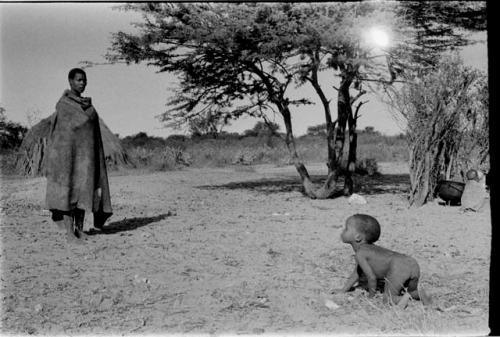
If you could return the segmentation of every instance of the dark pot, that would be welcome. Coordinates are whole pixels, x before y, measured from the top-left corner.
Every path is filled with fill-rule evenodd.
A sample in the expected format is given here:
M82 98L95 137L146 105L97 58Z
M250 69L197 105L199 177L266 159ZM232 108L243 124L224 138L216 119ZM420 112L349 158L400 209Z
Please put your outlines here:
M460 182L445 180L438 182L437 188L437 195L444 201L451 204L456 204L460 203L462 195L464 190L465 184Z

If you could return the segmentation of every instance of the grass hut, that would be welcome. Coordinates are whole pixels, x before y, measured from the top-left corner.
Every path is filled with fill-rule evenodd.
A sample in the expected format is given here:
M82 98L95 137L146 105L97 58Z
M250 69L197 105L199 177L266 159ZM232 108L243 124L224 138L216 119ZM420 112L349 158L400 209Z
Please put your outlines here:
M16 172L23 175L34 176L44 175L44 158L47 148L47 139L50 129L50 125L51 115L32 127L27 133L19 149L16 161ZM122 146L119 139L105 124L100 118L100 128L106 162L108 169L116 169L120 167L130 167L134 166L132 160Z

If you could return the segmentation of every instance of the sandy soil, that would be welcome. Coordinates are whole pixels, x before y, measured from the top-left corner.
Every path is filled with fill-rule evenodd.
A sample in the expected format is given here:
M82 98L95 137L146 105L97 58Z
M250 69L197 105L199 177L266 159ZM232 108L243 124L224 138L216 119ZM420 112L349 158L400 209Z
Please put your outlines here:
M461 214L457 208L431 203L419 209L408 209L404 191L409 186L405 165L381 164L382 177L358 177L358 192L368 200L364 205L352 205L343 197L331 200L311 200L301 195L297 175L292 167L257 166L253 168L189 169L177 172L112 174L110 181L114 213L103 233L92 230L91 218L85 222L92 240L84 247L68 246L61 231L43 209L45 188L45 179L2 178L1 260L2 332L21 334L125 334L166 333L255 334L279 333L416 334L458 333L484 335L488 333L488 307L490 236L491 230L489 209L481 213ZM379 245L414 256L421 266L421 285L433 295L436 305L424 308L420 302L411 302L406 311L385 306L379 296L369 300L362 291L328 297L328 290L342 286L354 265L352 248L340 241L339 235L345 219L356 212L371 214L383 225ZM308 166L315 179L326 173L322 166Z

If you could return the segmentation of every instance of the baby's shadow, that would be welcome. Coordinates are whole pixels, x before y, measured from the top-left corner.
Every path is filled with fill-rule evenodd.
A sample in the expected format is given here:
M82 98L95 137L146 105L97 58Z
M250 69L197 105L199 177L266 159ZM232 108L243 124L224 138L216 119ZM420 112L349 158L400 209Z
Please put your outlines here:
M155 216L151 217L130 218L126 218L122 220L109 223L109 224L104 226L101 230L99 230L92 228L87 232L88 235L92 235L113 234L125 231L128 231L136 229L164 219L175 214L169 211L169 212Z

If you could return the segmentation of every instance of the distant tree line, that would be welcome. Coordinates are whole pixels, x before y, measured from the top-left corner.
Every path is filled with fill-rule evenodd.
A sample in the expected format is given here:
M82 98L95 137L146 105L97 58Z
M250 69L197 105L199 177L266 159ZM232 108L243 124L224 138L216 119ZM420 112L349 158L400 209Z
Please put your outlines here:
M0 106L0 149L5 150L13 149L18 148L21 144L28 130L28 128L18 123L7 120L5 115L6 109Z

